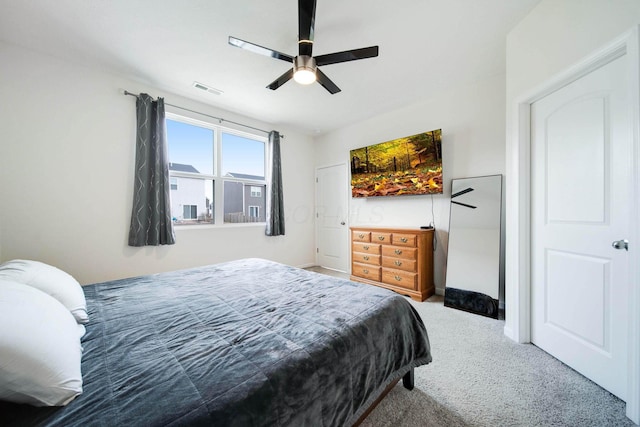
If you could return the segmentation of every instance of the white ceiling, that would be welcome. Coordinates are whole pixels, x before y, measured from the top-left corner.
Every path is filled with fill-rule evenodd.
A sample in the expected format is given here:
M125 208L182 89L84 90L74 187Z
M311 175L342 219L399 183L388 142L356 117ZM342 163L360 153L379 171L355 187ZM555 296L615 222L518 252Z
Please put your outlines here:
M274 92L264 87L287 70L288 63L230 46L227 38L231 35L294 56L297 52L297 1L290 0L0 0L0 40L26 47L78 63L99 67L177 94L277 125L289 126L309 134L323 133L432 96L437 93L505 72L505 40L508 33L540 0L318 0L315 24L314 56L374 45L380 46L380 57L321 67L343 91L331 96L321 85L301 86L292 80ZM218 96L192 88L194 80L225 91Z

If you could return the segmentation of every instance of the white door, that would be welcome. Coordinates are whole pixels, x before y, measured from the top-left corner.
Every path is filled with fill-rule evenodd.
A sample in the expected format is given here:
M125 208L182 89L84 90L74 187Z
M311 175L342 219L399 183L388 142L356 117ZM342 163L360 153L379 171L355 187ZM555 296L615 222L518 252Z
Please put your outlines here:
M531 238L532 342L625 401L627 391L628 339L627 319L630 279L628 269L628 254L626 250L612 248L612 241L628 238L629 227L631 175L630 160L632 153L630 110L627 98L628 89L626 56L623 56L534 103L531 110L532 172Z
M348 180L346 164L317 168L316 173L316 222L317 262L320 266L340 271L347 272L349 263L348 256L348 228L347 224L348 214Z

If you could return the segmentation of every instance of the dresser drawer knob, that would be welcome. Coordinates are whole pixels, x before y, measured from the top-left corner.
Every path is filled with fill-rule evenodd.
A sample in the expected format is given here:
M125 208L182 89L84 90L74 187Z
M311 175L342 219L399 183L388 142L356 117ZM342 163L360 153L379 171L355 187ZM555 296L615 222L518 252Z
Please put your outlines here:
M396 266L400 266L402 265L402 261L397 260L394 262Z
M407 238L403 237L399 239L401 240L400 241L404 243L405 243L409 240Z
M369 270L368 269L364 269L362 270L364 274L368 274L369 272Z
M364 261L365 260L369 260L369 256L363 256Z
M399 281L403 280L402 279L400 276L396 275L394 275L395 280Z
M385 237L383 236L378 236L378 238L380 241L384 241Z
M361 239L364 238L365 235L361 233L359 235L358 233L358 237Z
M402 250L398 249L397 249L393 251L396 253L394 254L400 255L402 254Z
M370 247L368 246L363 246L363 249L368 251Z

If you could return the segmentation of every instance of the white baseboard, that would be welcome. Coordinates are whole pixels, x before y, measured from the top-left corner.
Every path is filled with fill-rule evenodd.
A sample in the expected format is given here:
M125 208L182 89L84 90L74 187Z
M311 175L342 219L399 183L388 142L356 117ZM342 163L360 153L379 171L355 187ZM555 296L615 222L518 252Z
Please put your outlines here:
M505 326L503 329L504 335L510 339L514 341L516 341L514 337L512 328Z

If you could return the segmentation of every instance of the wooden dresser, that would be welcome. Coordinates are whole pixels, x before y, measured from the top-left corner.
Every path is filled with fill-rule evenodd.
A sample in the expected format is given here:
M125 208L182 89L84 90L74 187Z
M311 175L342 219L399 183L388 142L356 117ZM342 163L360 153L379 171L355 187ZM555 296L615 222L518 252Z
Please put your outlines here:
M433 229L425 230L414 228L390 228L368 227L351 227L351 255L352 263L351 280L361 282L386 288L408 296L417 301L422 301L434 294L435 288L433 280Z

